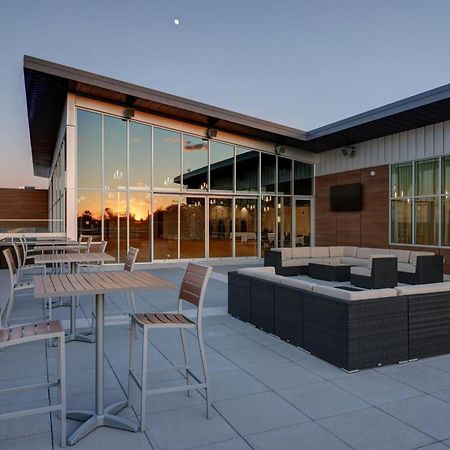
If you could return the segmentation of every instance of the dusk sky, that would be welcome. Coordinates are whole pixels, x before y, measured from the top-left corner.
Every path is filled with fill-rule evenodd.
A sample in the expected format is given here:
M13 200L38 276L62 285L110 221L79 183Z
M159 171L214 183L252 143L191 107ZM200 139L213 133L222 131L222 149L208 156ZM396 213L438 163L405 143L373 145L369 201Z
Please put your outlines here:
M1 188L27 185L46 186L45 180L33 177L23 77L23 58L25 54L86 70L298 128L308 130L450 82L450 0L313 0L309 1L203 0L53 0L0 0L0 114ZM174 23L175 19L181 20L177 27Z

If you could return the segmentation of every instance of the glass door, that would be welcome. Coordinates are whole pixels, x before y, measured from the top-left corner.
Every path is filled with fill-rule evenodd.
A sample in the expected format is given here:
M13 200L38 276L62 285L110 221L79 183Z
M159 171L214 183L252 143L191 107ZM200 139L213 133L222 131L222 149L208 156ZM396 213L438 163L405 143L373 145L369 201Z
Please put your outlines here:
M311 246L311 201L302 199L295 199L295 247Z
M233 223L232 198L209 197L209 258L232 257L233 255L233 240L232 225Z
M235 245L235 257L257 257L257 241L258 217L257 198L235 198L235 225L234 229Z
M277 218L278 240L278 248L292 247L292 241L291 237L292 233L292 210L291 204L292 202L291 197L277 197Z

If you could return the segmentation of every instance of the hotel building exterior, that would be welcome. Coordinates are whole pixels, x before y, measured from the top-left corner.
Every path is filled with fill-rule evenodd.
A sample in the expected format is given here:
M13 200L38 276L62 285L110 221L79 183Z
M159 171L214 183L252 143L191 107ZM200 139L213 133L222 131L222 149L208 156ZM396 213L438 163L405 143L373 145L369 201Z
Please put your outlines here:
M307 132L280 125L53 63L26 56L23 61L34 174L50 178L48 205L49 231L76 237L80 234L91 234L98 240L108 240L108 252L123 263L128 246L140 247L139 262L260 258L268 248L313 245L353 245L369 247L426 247L450 257L450 89L449 85ZM362 185L362 206L359 211L335 212L330 209L330 187L354 183Z

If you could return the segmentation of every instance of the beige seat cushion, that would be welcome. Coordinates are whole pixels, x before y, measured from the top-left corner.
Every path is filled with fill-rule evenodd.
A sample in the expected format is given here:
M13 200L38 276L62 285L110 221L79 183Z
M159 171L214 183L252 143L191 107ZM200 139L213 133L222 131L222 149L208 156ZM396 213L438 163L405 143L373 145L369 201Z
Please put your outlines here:
M430 293L437 292L441 292L450 291L450 282L442 282L436 283L413 285L399 286L395 288L399 295L410 295Z
M397 295L397 291L394 289L379 289L356 291L349 291L328 286L321 285L317 285L313 288L313 292L331 297L347 300L363 300L368 299L390 297L394 297Z
M341 259L342 261L342 257L332 257L328 258L322 258L325 263L330 264L342 264Z
M281 281L280 279L280 284L287 286L301 289L309 291L312 291L314 286L316 286L316 284L308 281L297 278L289 277L282 277Z
M305 266L306 266L309 264L310 260L310 258L294 258L290 259L282 261L282 266L285 267Z
M411 250L410 255L409 263L415 265L417 264L417 256L432 256L436 253L432 252L416 251L412 251Z
M292 249L292 258L309 258L311 255L311 248L309 247L297 247Z
M396 256L398 260L398 263L409 263L410 251L406 250L390 249L389 249L389 254Z
M375 248L370 248L358 247L356 250L356 257L358 258L369 259L371 255L384 254L388 254L390 250Z
M368 277L372 276L371 275L371 269L367 268L368 267L355 266L350 269L351 274L363 276Z
M330 255L329 247L311 247L311 257L314 258L328 258Z
M340 259L343 264L345 264L357 266L367 266L368 262L368 259L364 259L352 257L344 257Z
M416 273L416 266L412 264L406 263L398 263L398 268L396 269L400 272Z

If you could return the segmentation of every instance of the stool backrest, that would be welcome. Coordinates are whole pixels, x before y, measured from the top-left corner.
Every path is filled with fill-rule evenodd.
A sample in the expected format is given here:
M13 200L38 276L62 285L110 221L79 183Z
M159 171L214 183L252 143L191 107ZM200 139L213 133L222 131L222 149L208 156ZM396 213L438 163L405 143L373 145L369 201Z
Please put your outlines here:
M139 249L132 247L130 247L128 251L124 267L124 270L130 272L134 270L134 267L138 253L139 253Z
M89 236L86 242L86 244L87 248L86 253L89 253L90 251L91 246L93 239L93 237L91 236Z
M17 265L19 269L23 267L24 263L24 252L21 251L18 244L14 241L12 241L12 244L16 254L17 264ZM21 241L21 248L22 246L23 245Z
M8 248L3 251L3 253L7 263L9 271L11 284L11 285L13 289L15 285L17 280L17 270L15 262L10 249Z
M205 267L190 263L188 263L182 282L179 295L179 310L181 313L182 305L181 300L189 302L198 308L197 313L197 321L201 320L201 314L203 306L204 298L207 285L212 269L212 267Z

